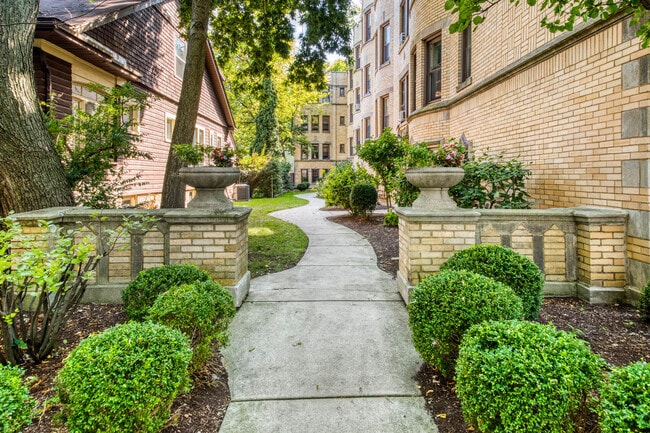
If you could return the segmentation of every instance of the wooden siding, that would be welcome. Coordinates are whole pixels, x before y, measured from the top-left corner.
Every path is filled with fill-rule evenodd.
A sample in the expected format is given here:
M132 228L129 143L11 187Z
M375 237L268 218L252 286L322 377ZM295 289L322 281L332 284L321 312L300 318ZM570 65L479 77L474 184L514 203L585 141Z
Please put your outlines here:
M49 101L51 96L53 97L56 105L55 109L57 118L61 118L72 113L72 68L70 63L44 52L41 49L35 48L33 54L36 88L39 100L45 102Z

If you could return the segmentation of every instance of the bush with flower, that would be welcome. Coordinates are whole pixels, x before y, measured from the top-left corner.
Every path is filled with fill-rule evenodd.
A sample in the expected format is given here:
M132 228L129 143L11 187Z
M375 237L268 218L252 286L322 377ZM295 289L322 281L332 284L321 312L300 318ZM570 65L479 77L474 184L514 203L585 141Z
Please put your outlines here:
M203 164L208 165L212 165L218 167L232 167L236 165L236 157L235 150L230 148L222 148L203 145L185 144L176 144L172 146L178 157L190 166L195 166Z
M432 150L433 154L432 159L432 165L444 167L461 167L464 162L468 160L468 149L463 143L453 138L451 138L447 143L439 144L438 148Z
M231 167L236 165L236 155L234 149L228 148L223 148L215 147L213 151L211 156L212 162L216 167Z

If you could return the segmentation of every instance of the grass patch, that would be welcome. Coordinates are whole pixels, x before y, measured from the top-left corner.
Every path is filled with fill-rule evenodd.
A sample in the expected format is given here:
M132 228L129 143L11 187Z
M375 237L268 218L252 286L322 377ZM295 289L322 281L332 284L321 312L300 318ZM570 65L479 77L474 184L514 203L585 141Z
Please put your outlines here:
M295 225L267 215L271 212L306 205L308 201L294 196L305 192L291 192L275 198L252 199L245 202L235 202L235 206L243 206L253 208L248 220L249 248L249 269L253 278L270 273L278 272L295 266L302 257L307 247L308 239L304 232Z

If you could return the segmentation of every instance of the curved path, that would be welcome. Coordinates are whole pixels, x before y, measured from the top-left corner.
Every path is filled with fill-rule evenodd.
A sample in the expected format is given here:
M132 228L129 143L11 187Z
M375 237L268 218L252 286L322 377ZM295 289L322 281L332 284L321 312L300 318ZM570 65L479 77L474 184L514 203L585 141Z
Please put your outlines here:
M298 225L309 237L309 247L297 266L285 271L253 279L250 292L230 327L230 345L222 350L228 375L232 400L220 430L224 433L360 433L436 432L414 378L422 362L411 345L406 310L391 276L378 269L374 252L369 243L355 232L325 219L333 213L318 210L325 204L312 194L306 194L309 205L277 212L272 215Z

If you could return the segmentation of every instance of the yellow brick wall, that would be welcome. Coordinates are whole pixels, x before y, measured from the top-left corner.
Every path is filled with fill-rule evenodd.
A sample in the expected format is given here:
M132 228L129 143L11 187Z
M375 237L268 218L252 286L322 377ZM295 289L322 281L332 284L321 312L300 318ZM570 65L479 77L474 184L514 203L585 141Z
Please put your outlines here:
M581 280L593 286L608 287L624 287L626 280L625 252L626 242L624 227L617 226L584 225L580 224L577 226L578 246L578 274Z

